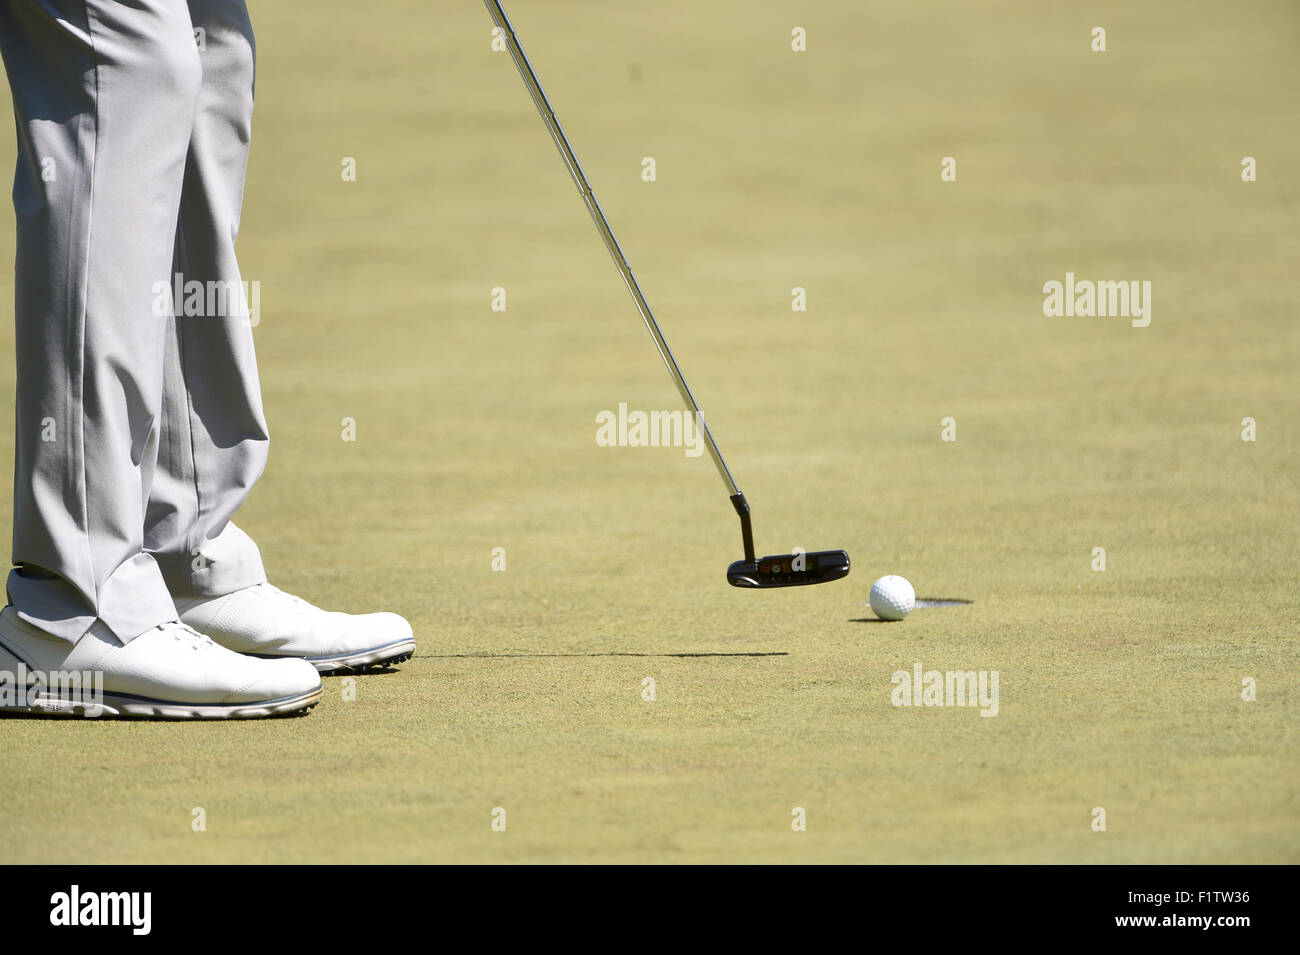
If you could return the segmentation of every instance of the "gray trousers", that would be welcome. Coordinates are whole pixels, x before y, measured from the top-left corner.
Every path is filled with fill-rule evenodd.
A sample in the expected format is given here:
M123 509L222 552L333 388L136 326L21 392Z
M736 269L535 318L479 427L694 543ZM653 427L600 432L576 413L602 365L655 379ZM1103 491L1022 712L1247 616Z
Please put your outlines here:
M240 288L235 252L253 107L254 43L244 0L0 0L0 46L14 101L19 152L13 194L17 226L15 497L9 600L26 620L60 637L75 641L100 618L124 641L177 616L171 596L222 595L266 580L257 546L229 520L266 466L267 440L249 318L239 303L201 294L198 315L172 309L174 288Z

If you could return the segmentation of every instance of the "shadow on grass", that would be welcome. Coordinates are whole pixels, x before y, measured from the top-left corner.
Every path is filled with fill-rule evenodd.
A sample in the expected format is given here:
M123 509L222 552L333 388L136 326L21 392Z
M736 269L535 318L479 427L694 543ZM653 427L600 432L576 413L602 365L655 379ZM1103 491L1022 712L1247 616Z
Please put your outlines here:
M963 606L971 604L973 600L961 598L944 598L930 597L926 598L918 597L915 603L915 609L924 609L948 607ZM852 618L847 622L877 624L881 623L898 622L884 620L877 617L864 617L860 618Z

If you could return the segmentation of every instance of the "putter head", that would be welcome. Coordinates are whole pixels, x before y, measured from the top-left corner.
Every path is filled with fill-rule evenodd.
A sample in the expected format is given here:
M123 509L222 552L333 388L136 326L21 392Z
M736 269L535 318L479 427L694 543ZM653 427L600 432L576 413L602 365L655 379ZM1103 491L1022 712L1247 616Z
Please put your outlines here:
M766 556L754 561L743 560L732 563L727 570L727 580L732 586L751 588L769 588L810 585L834 581L846 576L850 569L850 558L844 549L796 554Z

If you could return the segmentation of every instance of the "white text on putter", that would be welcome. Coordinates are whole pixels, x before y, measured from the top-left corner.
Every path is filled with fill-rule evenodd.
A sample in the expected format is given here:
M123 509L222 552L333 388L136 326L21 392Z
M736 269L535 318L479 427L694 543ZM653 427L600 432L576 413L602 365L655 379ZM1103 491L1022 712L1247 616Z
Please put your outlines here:
M704 451L703 437L693 412L677 410L670 411L658 410L648 412L637 410L629 411L626 402L620 402L617 413L605 409L596 414L596 444L601 447L683 447L686 457L699 457Z
M1106 281L1076 280L1074 272L1066 272L1065 283L1051 279L1043 285L1044 300L1043 315L1050 317L1129 317L1133 327L1146 327L1151 322L1151 281Z
M151 928L151 892L81 892L78 885L74 884L67 893L57 892L51 896L50 924L56 926L131 926L134 935L149 935Z
M999 710L999 671L950 671L924 670L921 663L917 662L910 673L904 670L895 671L890 679L894 687L891 696L892 706L980 707L980 717L995 717Z

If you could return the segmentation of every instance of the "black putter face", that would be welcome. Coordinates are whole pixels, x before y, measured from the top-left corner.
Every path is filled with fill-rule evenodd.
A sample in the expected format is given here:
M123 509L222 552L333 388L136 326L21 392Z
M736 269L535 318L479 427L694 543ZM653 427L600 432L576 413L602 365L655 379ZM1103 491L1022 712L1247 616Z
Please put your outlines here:
M765 556L754 562L742 560L732 563L727 570L727 579L731 586L753 588L769 588L810 585L834 581L846 576L850 569L849 555L843 549L799 554Z

